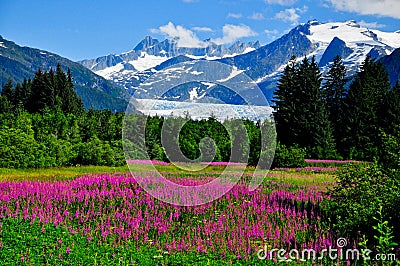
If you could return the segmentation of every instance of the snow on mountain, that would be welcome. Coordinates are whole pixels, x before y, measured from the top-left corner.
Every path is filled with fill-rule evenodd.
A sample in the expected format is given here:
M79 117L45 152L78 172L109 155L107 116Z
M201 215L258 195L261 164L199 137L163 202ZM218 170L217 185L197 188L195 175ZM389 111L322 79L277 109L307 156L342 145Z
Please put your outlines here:
M185 56L192 59L216 60L227 57L233 57L242 54L251 52L260 47L259 41L246 43L239 41L235 42L232 46L228 47L224 45L218 45L206 39L208 46L196 48L179 47L177 40L171 39L167 39L161 42L147 35L133 50L121 54L104 56L94 59L83 60L78 62L93 71L97 74L105 78L113 81L117 84L126 89L130 89L136 86L138 82L143 79L143 73L146 78L152 69L170 59L181 56ZM129 80L133 82L126 82Z
M132 64L137 71L142 71L153 68L154 67L158 65L167 60L168 60L168 57L164 56L162 56L150 55L145 52L142 52L140 56L136 60L132 60L128 62L131 64Z
M220 60L221 62L236 66L239 70L244 70L246 74L252 78L261 88L269 100L272 98L273 92L276 88L276 83L283 70L292 55L296 56L300 62L306 55L309 59L313 55L324 73L337 54L341 56L347 69L349 76L353 75L358 69L367 56L377 59L390 54L396 49L400 47L400 31L394 32L383 32L379 30L371 30L361 26L353 21L321 23L315 20L299 25L275 41L246 54L242 54L231 58L225 58Z
M358 67L364 60L367 55L374 49L383 51L386 55L391 53L396 48L400 47L400 34L395 32L391 33L384 32L377 30L370 30L359 25L354 21L339 22L320 23L316 21L312 21L308 23L309 27L309 33L305 35L313 44L316 48L309 56L314 55L317 61L320 61L330 44L334 41L340 40L345 44L344 48L351 52L343 58L350 68Z
M231 79L244 72L244 70L238 70L237 67L233 67L233 68L229 76L223 79L217 80L219 82L225 82Z

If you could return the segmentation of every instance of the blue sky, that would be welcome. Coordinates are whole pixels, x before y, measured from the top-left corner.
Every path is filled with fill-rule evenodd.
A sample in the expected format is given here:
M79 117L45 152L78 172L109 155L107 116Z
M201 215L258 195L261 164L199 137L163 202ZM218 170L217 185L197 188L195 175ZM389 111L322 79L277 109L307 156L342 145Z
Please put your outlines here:
M147 34L160 39L179 36L182 46L201 46L204 39L210 38L215 42L229 44L238 39L245 41L258 40L263 44L267 44L285 33L296 25L315 18L321 22L355 20L362 25L384 31L393 31L400 30L400 0L231 0L152 0L138 1L132 0L110 1L87 1L81 0L57 1L0 0L0 35L19 44L50 51L74 60L97 57L103 55L128 51L135 47Z

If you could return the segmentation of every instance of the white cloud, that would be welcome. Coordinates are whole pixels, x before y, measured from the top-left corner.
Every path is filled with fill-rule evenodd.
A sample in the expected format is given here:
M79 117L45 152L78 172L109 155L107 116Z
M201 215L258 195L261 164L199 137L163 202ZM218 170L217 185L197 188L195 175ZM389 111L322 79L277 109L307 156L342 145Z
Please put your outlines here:
M278 37L279 31L275 29L274 30L270 30L266 29L264 31L269 39L276 39Z
M363 20L358 22L357 22L360 26L373 29L384 28L386 27L386 25L378 23L379 22L366 22Z
M202 41L198 38L194 32L179 25L175 26L171 21L167 25L161 26L157 29L151 29L150 31L153 33L160 33L167 36L172 39L176 39L178 47L186 47L190 48L199 47L205 47L206 43Z
M224 35L220 38L214 39L211 40L217 44L226 44L231 43L241 38L253 36L257 36L257 33L252 30L249 26L245 25L234 25L228 24L224 25L222 30Z
M353 12L360 14L367 15L374 15L385 16L400 19L400 0L351 0L353 1L345 0L325 0L331 3L334 8L340 11L344 11Z
M281 5L288 6L295 4L295 2L298 0L263 0L268 4L277 4Z
M268 35L275 35L279 33L279 31L275 29L274 30L270 30L267 29L263 31Z
M208 42L200 40L196 34L192 31L179 25L174 25L171 21L169 23L160 27L156 29L150 29L150 32L156 34L162 34L166 36L171 39L176 39L178 48L179 47L196 48L200 47L204 47L208 45ZM219 38L213 39L211 41L217 44L228 44L233 42L241 38L253 36L258 35L249 26L241 24L242 25L235 25L227 24L223 26L222 31L223 35ZM204 27L192 27L193 30L208 32L213 32L212 28Z
M301 9L302 8L292 8L286 9L277 13L275 16L275 18L282 20L286 22L290 22L293 26L294 25L298 24L298 21L300 17L299 13L300 14L305 12L309 9L307 8L309 7L305 6Z
M264 20L265 18L262 13L258 13L257 12L253 13L251 16L247 17L250 19L257 20Z
M227 17L229 18L233 18L237 19L242 18L242 14L238 13L228 13Z
M211 28L207 27L193 27L192 30L202 32L213 32L213 30Z

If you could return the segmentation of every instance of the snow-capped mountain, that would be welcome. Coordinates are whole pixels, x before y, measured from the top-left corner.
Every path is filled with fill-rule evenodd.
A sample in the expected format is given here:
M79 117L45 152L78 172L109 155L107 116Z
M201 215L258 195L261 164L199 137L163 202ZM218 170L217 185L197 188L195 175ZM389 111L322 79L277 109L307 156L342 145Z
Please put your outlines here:
M389 33L376 30L370 30L359 25L354 21L347 21L343 23L329 23L323 24L313 21L309 23L309 31L307 35L308 38L316 47L315 51L310 55L315 55L317 60L320 61L320 66L325 66L331 61L336 54L340 54L344 58L344 62L348 64L349 68L357 67L364 60L366 55L378 58L392 53L396 48L400 47L400 32Z
M148 36L131 51L117 55L110 55L90 60L85 60L80 63L100 75L114 82L134 94L140 85L149 77L175 64L192 61L196 59L211 60L233 66L236 72L245 74L258 84L266 97L270 100L276 87L276 82L290 58L294 55L300 60L305 56L309 57L314 56L322 69L326 69L336 55L341 55L350 75L354 74L367 56L378 59L392 53L395 49L400 47L400 31L394 32L385 32L378 30L371 30L361 26L354 21L321 23L314 20L295 27L286 34L273 42L260 47L259 42L248 43L238 42L229 47L222 45L217 45L209 41L206 47L193 48L177 47L177 40L169 40L159 41ZM148 99L179 101L201 102L200 96L216 97L223 102L233 104L244 104L235 94L222 92L221 86L211 86L207 83L193 82L175 88L161 98L151 87L145 94ZM187 64L187 69L179 73L188 72L191 64ZM227 77L232 73L227 73Z
M145 39L138 43L134 49L128 52L116 55L109 55L93 59L85 60L78 62L91 70L104 77L110 79L118 75L114 75L118 72L125 72L129 73L147 70L154 67L171 58L183 55L188 56L194 59L199 59L203 58L208 59L217 59L225 57L231 57L252 51L260 47L260 43L258 41L254 42L244 43L240 41L235 42L232 46L228 47L224 45L217 45L209 40L205 40L208 46L196 48L179 47L177 39L167 39L161 42L155 39L150 36L146 36Z
M256 83L269 82L280 73L292 55L297 56L300 60L305 56L309 57L314 56L321 67L327 66L333 59L337 55L341 55L350 73L358 70L358 68L367 55L378 58L389 54L400 46L400 31L390 33L377 30L372 30L362 27L353 21L321 23L315 20L299 25L275 41L260 48L252 52L232 58L222 59L223 62L234 65L240 69L245 70L248 75L258 82Z

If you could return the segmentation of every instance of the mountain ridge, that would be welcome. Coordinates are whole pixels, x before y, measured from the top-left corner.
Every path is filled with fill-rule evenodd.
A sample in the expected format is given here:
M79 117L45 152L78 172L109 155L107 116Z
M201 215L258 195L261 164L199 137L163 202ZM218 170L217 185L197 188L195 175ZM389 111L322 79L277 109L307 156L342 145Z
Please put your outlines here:
M96 58L101 67L92 63L91 68L101 69L94 72L114 82L133 94L138 86L147 78L153 74L172 64L195 59L213 60L233 66L242 71L256 82L270 101L281 72L289 60L293 55L299 58L314 56L324 72L337 54L341 55L350 76L354 75L363 61L368 56L378 59L388 55L400 46L400 31L390 33L377 30L372 30L361 26L354 21L348 20L341 22L332 22L322 23L315 20L311 20L295 27L281 37L270 43L262 46L257 42L243 44L239 40L229 47L241 47L237 50L243 53L222 53L226 49L221 47L213 53L202 48L183 48L168 50L166 44L177 43L168 39L161 41L148 36L136 45L135 49L141 53L132 61L132 52L118 54L119 59L106 63L113 66L104 68L107 58ZM178 57L174 54L170 51L177 51ZM160 60L160 55L165 55ZM121 59L124 55L127 59ZM188 55L187 51L191 51Z
M109 109L115 111L121 111L125 110L129 96L125 91L115 85L110 81L94 73L80 64L50 52L34 48L19 45L0 36L0 50L1 80L1 84L5 84L6 80L10 78L15 83L21 83L24 78L32 78L39 67L44 70L55 69L59 63L65 71L70 68L74 81L75 92L81 97L86 108L103 109Z

